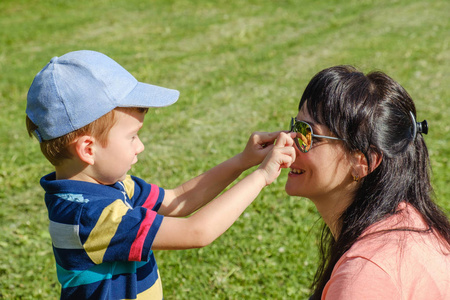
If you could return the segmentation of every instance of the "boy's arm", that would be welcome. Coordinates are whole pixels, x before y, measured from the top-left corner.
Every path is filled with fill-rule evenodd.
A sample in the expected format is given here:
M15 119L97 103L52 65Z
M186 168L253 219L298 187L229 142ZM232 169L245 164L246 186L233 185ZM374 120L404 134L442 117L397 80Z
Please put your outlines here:
M167 216L174 216L178 217L187 216L213 199L238 177L244 171L258 164L260 164L273 147L274 141L280 132L265 133L255 132L251 136L243 152L216 166L204 173L171 190L166 190L164 200L158 213Z
M202 208L188 218L179 218L165 217L155 237L153 244L152 249L185 249L203 247L211 243L228 229L257 196L263 187L271 183L277 178L281 171L281 168L289 167L291 163L295 160L295 151L293 147L293 141L289 134L281 133L272 151L266 158L259 168L239 182L225 193Z

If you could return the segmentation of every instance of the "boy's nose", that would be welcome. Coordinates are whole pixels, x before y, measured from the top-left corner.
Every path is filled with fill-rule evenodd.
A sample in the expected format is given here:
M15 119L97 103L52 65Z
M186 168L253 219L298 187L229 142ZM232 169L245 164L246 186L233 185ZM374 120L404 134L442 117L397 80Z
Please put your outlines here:
M141 141L139 137L138 139L138 144L136 150L136 154L138 154L142 152L145 148L144 144Z

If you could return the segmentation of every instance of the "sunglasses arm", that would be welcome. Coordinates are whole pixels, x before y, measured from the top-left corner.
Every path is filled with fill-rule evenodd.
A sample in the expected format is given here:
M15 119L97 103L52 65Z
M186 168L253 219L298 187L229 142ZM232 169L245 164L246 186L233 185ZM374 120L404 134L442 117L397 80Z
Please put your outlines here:
M313 137L323 138L327 139L338 140L343 140L343 139L335 137L325 136L320 135L312 134Z

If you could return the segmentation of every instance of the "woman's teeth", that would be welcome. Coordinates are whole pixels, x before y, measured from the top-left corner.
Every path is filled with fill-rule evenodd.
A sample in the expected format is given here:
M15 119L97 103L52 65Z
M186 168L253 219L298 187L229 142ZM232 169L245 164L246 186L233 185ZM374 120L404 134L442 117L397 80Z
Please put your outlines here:
M296 174L303 174L305 171L306 170L298 169L291 169L291 173Z

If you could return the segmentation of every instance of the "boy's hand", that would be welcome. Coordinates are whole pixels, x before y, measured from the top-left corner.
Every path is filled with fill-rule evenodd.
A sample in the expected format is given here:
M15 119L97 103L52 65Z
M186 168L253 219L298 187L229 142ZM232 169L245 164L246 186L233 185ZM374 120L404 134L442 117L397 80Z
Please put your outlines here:
M271 184L280 174L282 168L289 168L291 164L295 161L296 157L294 146L294 142L293 138L297 135L294 133L290 133L280 132L275 144L270 148L272 148L271 152L267 155L262 164L258 168L262 173L266 180L266 185Z
M247 169L261 163L267 155L274 147L274 142L281 131L275 132L254 132L250 137L244 150L241 154L242 160L243 165L245 165Z

